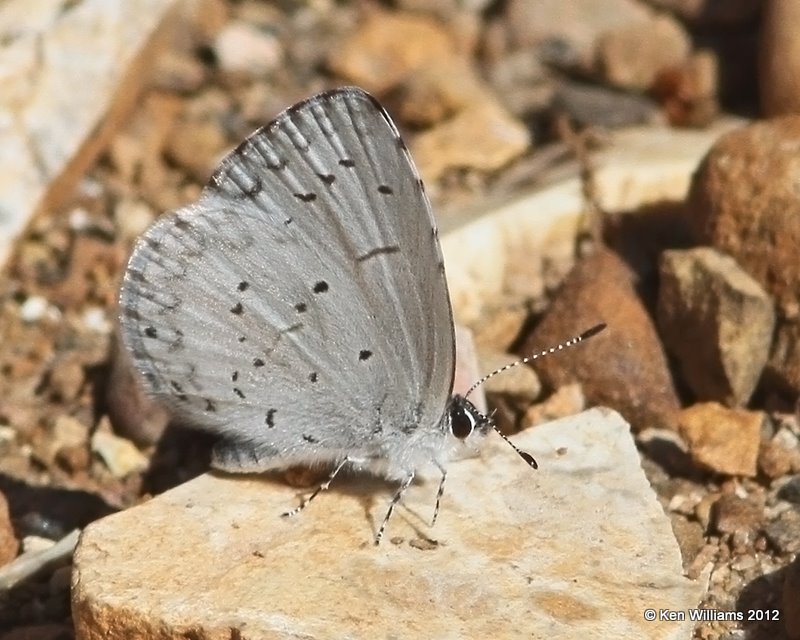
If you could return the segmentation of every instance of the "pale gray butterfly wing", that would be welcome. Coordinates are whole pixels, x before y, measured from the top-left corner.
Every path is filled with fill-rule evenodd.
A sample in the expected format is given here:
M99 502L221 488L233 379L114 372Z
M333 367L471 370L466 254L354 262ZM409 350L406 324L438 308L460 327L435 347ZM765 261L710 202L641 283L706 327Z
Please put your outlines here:
M247 139L223 161L196 203L161 217L137 243L126 272L120 298L121 336L149 391L167 401L179 420L220 433L226 441L216 452L216 464L230 470L262 470L302 462L343 460L345 456L386 461L402 466L436 448L448 429L444 415L454 379L454 334L442 258L429 202L408 152L390 118L373 98L359 89L347 88L324 93L293 106ZM392 476L406 475L408 468L386 471Z

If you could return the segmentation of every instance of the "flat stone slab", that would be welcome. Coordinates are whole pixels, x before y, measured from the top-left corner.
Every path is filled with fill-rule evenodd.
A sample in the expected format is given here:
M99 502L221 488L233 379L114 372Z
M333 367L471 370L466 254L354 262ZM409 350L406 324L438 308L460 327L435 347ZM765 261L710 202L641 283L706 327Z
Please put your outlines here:
M298 504L298 491L277 480L253 476L204 475L140 505L91 524L83 532L73 564L73 615L78 639L187 638L473 638L590 637L594 640L626 637L687 638L693 623L658 620L659 610L685 612L699 603L704 586L683 577L680 553L667 519L644 475L627 423L613 411L596 409L513 436L516 444L536 456L540 470L530 470L500 438L490 434L480 455L451 463L438 524L428 528L439 478L434 475L412 486L391 520L381 547L371 543L394 487L359 475L339 480L297 517L285 520L278 514ZM648 608L656 611L656 622L645 619Z

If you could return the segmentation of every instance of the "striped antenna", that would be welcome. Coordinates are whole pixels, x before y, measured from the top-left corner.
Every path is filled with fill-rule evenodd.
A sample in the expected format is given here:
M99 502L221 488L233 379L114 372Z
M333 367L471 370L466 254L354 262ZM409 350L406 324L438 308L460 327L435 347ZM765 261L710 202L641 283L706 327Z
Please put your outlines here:
M532 361L572 346L590 338L604 330L608 326L604 323L600 323L576 336L564 342L535 354L523 358L519 360L505 365L489 373L472 385L463 397L466 398L477 388L491 378L509 369Z

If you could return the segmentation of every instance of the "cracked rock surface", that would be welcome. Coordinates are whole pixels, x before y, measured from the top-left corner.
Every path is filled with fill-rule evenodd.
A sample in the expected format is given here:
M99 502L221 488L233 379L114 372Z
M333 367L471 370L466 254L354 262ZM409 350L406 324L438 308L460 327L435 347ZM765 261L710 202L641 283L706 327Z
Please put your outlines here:
M683 577L680 553L670 525L646 479L627 424L613 411L596 409L515 435L515 443L538 458L539 472L530 471L498 437L489 437L479 455L451 463L439 520L433 530L428 527L438 480L431 475L412 486L389 524L384 544L374 548L372 537L383 516L392 487L357 475L338 481L295 519L281 519L278 514L297 503L298 491L275 479L204 475L138 506L96 522L85 529L76 554L73 578L73 613L78 638L229 638L233 632L247 638L414 637L578 637L591 632L593 639L626 637L685 638L690 634L691 622L646 621L646 609L686 611L699 603L704 586Z

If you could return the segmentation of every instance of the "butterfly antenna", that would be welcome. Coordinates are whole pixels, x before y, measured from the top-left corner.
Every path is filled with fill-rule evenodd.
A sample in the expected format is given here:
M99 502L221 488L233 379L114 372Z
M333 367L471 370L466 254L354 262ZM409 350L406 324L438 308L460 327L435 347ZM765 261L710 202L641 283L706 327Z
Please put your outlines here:
M604 323L600 323L576 336L566 341L535 354L523 358L505 365L491 372L480 379L469 388L463 397L467 398L472 392L491 378L514 367L519 366L575 345L594 336L604 330L608 326Z
M538 469L538 464L532 455L518 448L506 435L501 432L494 421L495 409L487 416L483 416L491 425L494 430L529 466L535 470Z
M517 447L506 435L501 432L497 426L493 422L492 427L496 433L500 435L507 444L512 447L517 454L534 470L538 469L538 464L533 456Z
M464 395L465 398L482 384L492 377L509 369L529 362L555 352L572 346L597 334L606 328L606 323L600 323L585 331L579 335L553 347L511 363L493 371L476 382ZM489 422L496 433L534 470L538 469L538 464L533 456L517 447L508 437L499 430L493 419L495 411L492 411L489 416L481 416Z

